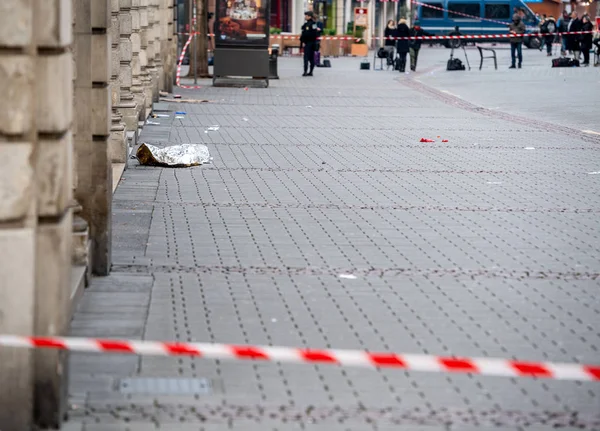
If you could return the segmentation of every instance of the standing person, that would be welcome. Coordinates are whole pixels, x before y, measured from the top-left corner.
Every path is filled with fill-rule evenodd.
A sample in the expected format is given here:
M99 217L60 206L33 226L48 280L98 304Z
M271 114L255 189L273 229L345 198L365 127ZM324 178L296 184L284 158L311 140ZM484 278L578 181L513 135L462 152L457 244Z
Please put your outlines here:
M522 36L515 36L525 34L526 28L525 23L524 25L519 14L514 14L512 23L509 26L509 32L514 36L510 37L511 57L511 64L510 69L516 69L516 61L518 57L518 68L520 69L522 66Z
M316 23L318 31L318 38L320 38L323 36L324 28L324 24L321 17ZM316 51L319 52L320 50L320 46L321 44L320 39L317 39L316 46Z
M394 37L396 32L396 28L394 20L389 20L385 29L384 33L385 41L384 46L395 46L396 42L395 40L388 38Z
M305 22L302 29L300 40L301 49L304 45L304 54L303 58L304 62L304 72L302 76L313 76L313 72L315 65L315 58L316 46L319 32L318 27L314 19L314 13L308 10L305 14Z
M410 44L408 39L397 39L397 49L399 60L398 69L401 73L405 72L406 64L406 57L409 51L409 46ZM395 36L399 38L410 37L410 30L408 26L405 18L401 18L398 23L396 31Z
M384 34L385 40L384 44L384 48L387 53L387 66L393 65L394 59L394 48L396 41L390 38L395 37L396 31L396 26L394 20L389 20L385 29Z
M550 16L545 19L544 23L541 27L541 32L543 35L542 42L546 44L547 56L552 56L552 45L554 40L557 27L554 17Z
M316 67L322 67L321 60L320 51L321 43L321 39L323 35L324 31L324 25L321 16L321 18L316 21L317 29L318 31L317 36L317 40L315 46L315 52L314 56L315 56L314 62Z
M580 45L581 35L575 34L569 34L567 37L567 48L573 55L574 59L579 60L581 48ZM578 18L577 12L573 11L571 15L571 19L568 25L567 30L569 32L576 32L581 31L583 24Z
M418 57L422 42L423 41L419 39L415 39L410 41L410 57L411 65L410 67L412 71L416 71ZM431 34L423 30L420 26L419 20L416 20L413 27L410 32L411 37L431 36Z
M567 11L563 11L563 15L559 19L557 23L559 32L562 33L566 32L570 21L569 15L568 15ZM560 35L561 49L561 55L564 56L566 55L567 47L567 35Z
M536 18L537 17L539 21L538 28L539 32L542 33L542 29L547 19L546 13L542 15L536 14ZM541 36L541 41L540 45L539 50L542 51L545 44L545 38Z
M581 43L581 49L583 53L584 60L582 64L589 67L590 53L591 48L592 50L593 35L592 33L582 34ZM584 15L582 19L582 31L589 31L589 32L593 31L593 25L588 15Z
M593 40L592 42L596 47L596 51L600 56L600 27L596 28L596 31L593 36ZM600 64L600 63L597 62L593 65L596 66Z

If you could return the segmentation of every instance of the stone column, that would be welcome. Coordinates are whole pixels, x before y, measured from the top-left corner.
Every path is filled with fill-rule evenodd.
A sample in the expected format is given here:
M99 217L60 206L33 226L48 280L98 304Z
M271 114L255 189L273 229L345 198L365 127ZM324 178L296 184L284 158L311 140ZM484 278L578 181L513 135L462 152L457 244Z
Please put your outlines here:
M113 70L116 66L119 71L120 95L120 102L117 106L119 110L122 114L128 131L133 132L137 135L139 113L138 108L132 89L134 84L133 77L133 60L134 56L133 29L133 17L132 8L133 4L132 0L116 0L119 4L119 19L120 31L118 37L120 37L120 52L117 60L117 64L113 66Z
M38 141L35 165L38 224L36 239L36 280L35 333L39 336L64 336L68 330L68 311L70 307L72 216L70 206L72 199L72 93L73 67L71 50L72 36L71 0L45 0L34 2L34 30L38 52L35 68L36 74L36 117ZM34 408L36 424L43 429L59 427L66 409L67 397L67 361L65 352L39 350L35 352Z
M159 89L163 91L167 88L168 60L168 40L170 39L168 34L169 26L169 13L170 11L168 7L169 0L160 0L160 6L159 10L160 18L160 59L162 66L162 72L159 78Z
M131 91L133 95L136 106L136 111L138 120L145 120L145 97L142 73L142 51L141 18L140 5L142 0L132 0L131 5L132 29L131 37L132 47L132 59L131 63L132 67L132 84Z
M148 4L149 0L139 0L140 2L139 8L140 20L140 64L141 68L140 77L142 85L144 97L144 104L142 108L142 120L148 116L152 100L152 84L151 69L149 65L149 45L148 41L149 35L148 8Z
M166 0L168 8L167 19L168 21L166 50L167 52L164 70L165 70L166 80L164 90L168 92L173 92L177 59L177 35L175 34L177 30L176 24L175 3L171 0Z
M109 152L109 158L111 162L122 163L126 163L127 156L126 123L123 122L124 115L117 109L120 105L122 97L122 89L123 83L127 83L129 89L131 85L131 72L129 69L129 75L122 76L120 67L121 57L121 50L127 50L126 44L131 42L128 39L121 41L120 31L122 27L120 23L120 9L119 0L111 0L111 24L110 28L111 44L111 72L110 89L112 106L110 139Z
M110 72L110 38L108 32L111 16L108 0L74 0L77 10L77 18L75 22L75 42L77 46L75 93L76 114L75 118L76 134L75 143L78 177L76 197L82 206L81 215L89 224L92 247L91 266L94 273L98 275L107 275L110 268L111 234L112 175L110 162L108 156L108 141L110 133L111 114L109 88Z
M156 0L147 0L147 19L146 42L147 71L149 76L149 81L148 81L145 89L146 99L146 106L148 110L151 108L152 101L155 101L155 93L157 96L157 87L158 75L157 66L155 62L156 38L156 32L155 17L156 13L155 4Z
M37 135L35 128L34 89L36 47L33 35L33 1L3 0L0 4L0 90L3 100L0 106L0 332L21 335L28 335L34 332L35 250L37 221L35 191L34 158ZM0 354L0 430L24 430L30 428L32 412L33 352L25 349L1 348Z
M158 96L161 85L160 83L162 78L163 70L163 65L161 55L161 39L162 31L161 27L162 17L162 12L161 4L164 0L151 0L151 5L153 13L153 38L154 42L153 51L154 58L153 59L154 74L153 79L153 100L154 102L158 101Z

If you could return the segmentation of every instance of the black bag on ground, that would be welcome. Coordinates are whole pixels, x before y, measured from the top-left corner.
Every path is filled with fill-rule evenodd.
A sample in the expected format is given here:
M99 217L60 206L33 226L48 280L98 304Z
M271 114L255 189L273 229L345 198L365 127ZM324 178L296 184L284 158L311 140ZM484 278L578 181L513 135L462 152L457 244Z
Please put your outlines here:
M448 60L447 65L447 70L449 71L462 70L466 70L465 66L460 59L456 58L452 58Z
M332 67L331 66L331 63L329 59L324 59L323 62L323 67L328 68Z
M579 67L579 62L578 60L566 57L561 57L552 60L552 67Z

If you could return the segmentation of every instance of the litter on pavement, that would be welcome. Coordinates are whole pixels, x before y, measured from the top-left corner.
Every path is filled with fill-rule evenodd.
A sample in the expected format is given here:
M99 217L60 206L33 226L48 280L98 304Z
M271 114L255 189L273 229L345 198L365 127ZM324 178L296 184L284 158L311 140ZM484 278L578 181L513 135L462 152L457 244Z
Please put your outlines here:
M435 141L436 140L425 138L421 138L420 141L422 143L434 143Z
M200 144L187 144L175 145L162 148L153 145L142 143L135 154L141 165L177 167L185 167L201 165L210 161L210 154L207 146Z
M207 131L218 131L220 128L220 126L218 125L212 125L207 128Z
M167 118L170 116L167 114L157 114L153 113L151 116L153 117L151 118Z
M148 125L160 125L161 123L149 120L147 120L146 123Z
M178 115L186 115L186 112L184 111L176 111L175 114Z
M528 150L533 150L536 148L532 147L526 147L523 149Z
M351 274L341 274L340 273L339 278L348 279L357 279L357 277L355 275Z
M182 99L170 98L166 98L160 97L160 101L164 102L177 103L187 103L194 104L207 103L214 102L213 100L199 99Z

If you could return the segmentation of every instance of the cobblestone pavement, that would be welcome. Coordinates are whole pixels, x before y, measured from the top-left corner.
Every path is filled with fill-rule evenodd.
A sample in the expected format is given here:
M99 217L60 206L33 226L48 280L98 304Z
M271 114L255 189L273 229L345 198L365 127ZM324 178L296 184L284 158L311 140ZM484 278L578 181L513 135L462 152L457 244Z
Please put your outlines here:
M214 163L197 168L171 169L140 167L132 159L114 198L114 264L111 276L95 280L84 296L72 325L71 335L359 349L466 356L485 356L536 360L598 362L600 355L599 249L600 175L590 174L600 171L600 137L580 132L578 122L551 123L501 110L482 109L477 102L442 92L437 84L426 85L448 54L434 50L422 53L422 73L404 76L391 72L360 72L357 59L334 59L332 69L317 69L314 79L298 77L299 59L281 59L279 81L272 81L269 89L211 88L179 91L185 96L210 99L212 103L166 105L166 109L188 111L183 120L159 118L160 126L146 126L141 140L153 143L207 143ZM71 412L64 431L171 430L483 430L600 429L600 388L598 384L314 366L227 362L183 358L71 355ZM526 73L512 75L511 86L520 95L527 93ZM437 139L438 143L419 143L421 137ZM355 274L357 279L340 279L342 273ZM598 71L590 69L574 72L586 76ZM219 124L219 131L205 131L207 126ZM508 78L508 69L496 73ZM443 86L453 94L451 82Z

